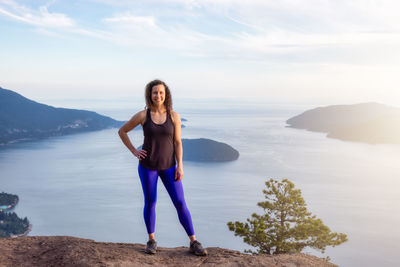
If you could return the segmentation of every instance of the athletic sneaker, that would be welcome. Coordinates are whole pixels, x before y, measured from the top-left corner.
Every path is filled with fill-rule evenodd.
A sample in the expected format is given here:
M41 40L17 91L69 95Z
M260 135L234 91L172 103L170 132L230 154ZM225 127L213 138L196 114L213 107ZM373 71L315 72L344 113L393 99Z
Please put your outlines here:
M192 253L193 253L198 256L206 256L208 254L206 249L203 248L201 244L201 243L196 240L190 244L190 249L188 250Z
M154 239L150 239L147 243L147 246L145 252L149 254L155 254L157 249L157 243Z

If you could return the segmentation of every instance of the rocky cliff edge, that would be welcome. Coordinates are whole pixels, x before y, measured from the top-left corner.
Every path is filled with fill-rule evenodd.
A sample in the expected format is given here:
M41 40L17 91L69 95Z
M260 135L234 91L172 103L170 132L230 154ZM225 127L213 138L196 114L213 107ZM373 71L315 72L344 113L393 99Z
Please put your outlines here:
M268 255L253 255L243 254L237 251L225 249L217 247L206 247L210 255L201 257L190 254L187 247L165 248L159 247L156 255L149 255L144 253L145 245L143 244L96 242L94 240L65 236L25 236L16 238L6 238L0 239L0 266L7 266L123 266L275 266L284 267L315 266L337 266L317 257L300 253L276 255L272 256Z

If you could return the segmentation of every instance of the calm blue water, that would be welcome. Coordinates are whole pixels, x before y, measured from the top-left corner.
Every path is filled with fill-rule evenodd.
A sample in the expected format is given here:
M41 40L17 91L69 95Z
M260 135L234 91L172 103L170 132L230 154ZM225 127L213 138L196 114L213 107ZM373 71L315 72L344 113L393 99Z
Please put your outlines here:
M334 248L327 248L325 255L311 249L304 252L319 256L330 256L333 262L342 266L400 266L398 255L400 232L396 228L400 223L399 165L400 145L371 145L327 139L324 134L286 128L285 120L309 107L274 106L260 103L237 104L233 102L224 105L217 104L207 105L201 103L181 105L175 102L175 108L187 121L182 132L182 138L209 138L230 144L240 152L239 160L228 163L207 163L184 162L184 173L183 183L187 203L192 216L197 237L206 247L223 247L242 251L248 247L226 227L226 222L235 220L244 221L254 212L263 212L255 204L264 199L262 192L266 180L288 178L300 189L310 211L317 215L332 231L346 233L350 241ZM147 234L142 215L143 196L137 170L137 159L133 157L120 140L116 128L101 131L53 138L41 141L19 144L0 150L0 190L19 195L20 201L14 211L21 217L27 216L33 225L30 235L69 235L101 241L143 243L147 242ZM161 181L158 186L156 237L160 246L173 247L188 245L188 240L178 220L176 212ZM138 102L137 106L114 108L90 108L123 121L128 119L144 105ZM129 134L135 146L141 145L143 139L141 131L133 131Z

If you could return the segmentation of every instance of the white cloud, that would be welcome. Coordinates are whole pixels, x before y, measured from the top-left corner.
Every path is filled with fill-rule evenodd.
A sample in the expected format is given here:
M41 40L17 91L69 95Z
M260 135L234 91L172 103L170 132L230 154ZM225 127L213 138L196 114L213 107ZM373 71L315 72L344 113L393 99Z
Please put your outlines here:
M181 50L184 46L186 55L209 57L241 58L245 59L256 58L263 60L270 55L284 55L290 53L313 51L314 55L319 49L334 48L341 50L350 48L355 49L360 46L400 44L399 17L395 15L399 6L398 2L386 0L380 1L369 1L317 0L279 1L257 0L248 1L230 0L206 0L198 1L172 0L170 1L147 1L147 3L163 5L165 10L169 9L168 4L180 5L180 11L190 16L197 12L213 17L225 18L233 23L231 30L222 35L209 32L199 31L183 21L177 23L172 27L157 25L154 17L121 16L117 18L107 19L120 22L119 29L114 28L113 34L116 40L122 39L127 43L132 44L137 36L132 30L131 35L121 35L121 29L132 27L132 22L147 30L150 25L155 28L149 30L161 35L163 43L155 44L155 40L149 36L144 35L140 43L155 46ZM132 2L125 2L126 7L132 7ZM202 23L203 18L199 18L198 23ZM234 24L238 25L235 30Z
M123 13L125 14L120 14L113 17L102 19L106 22L117 23L125 23L137 25L142 25L151 27L155 27L156 26L155 17L153 16L135 16L131 14L127 13Z
M71 27L75 25L75 21L67 16L67 15L59 13L53 13L49 12L47 6L40 6L38 10L32 10L25 7L16 3L17 2L6 0L8 1L1 1L2 6L0 6L0 13L12 19L27 23L32 25L50 28L67 27Z
M311 53L312 60L329 60L324 54L326 49L349 52L356 50L360 47L374 47L381 46L383 50L389 45L392 52L397 50L392 47L400 44L400 18L397 14L400 4L392 0L373 1L353 0L303 0L291 1L251 0L247 1L231 0L178 0L158 1L154 0L138 1L116 1L101 0L91 1L115 6L117 10L123 7L124 11L102 19L97 28L86 28L78 24L66 14L49 12L50 2L35 10L22 6L11 0L0 0L0 13L12 19L44 28L40 31L50 35L53 30L54 36L73 33L99 39L134 48L160 48L177 52L188 57L218 58L266 61L283 59L290 62L292 53ZM213 31L221 25L221 21L229 26L218 32ZM200 27L207 22L207 28ZM157 13L152 9L157 8Z

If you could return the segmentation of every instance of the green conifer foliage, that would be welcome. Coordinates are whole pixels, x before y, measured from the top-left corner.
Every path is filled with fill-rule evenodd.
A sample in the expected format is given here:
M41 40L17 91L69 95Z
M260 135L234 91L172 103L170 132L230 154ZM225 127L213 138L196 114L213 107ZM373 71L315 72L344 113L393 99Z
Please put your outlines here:
M295 252L300 252L306 247L311 247L324 252L327 246L335 246L347 241L347 236L342 233L335 233L330 230L328 226L324 225L321 219L316 218L316 216L307 211L306 204L301 195L301 191L295 188L293 183L287 179L280 181L272 179L265 182L267 189L262 191L265 195L266 201L256 204L264 209L264 214L260 215L253 213L246 223L236 221L227 223L229 230L234 231L235 235L243 237L244 242L258 249L256 251L246 250L246 252L266 254L275 254Z

